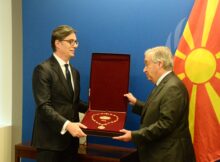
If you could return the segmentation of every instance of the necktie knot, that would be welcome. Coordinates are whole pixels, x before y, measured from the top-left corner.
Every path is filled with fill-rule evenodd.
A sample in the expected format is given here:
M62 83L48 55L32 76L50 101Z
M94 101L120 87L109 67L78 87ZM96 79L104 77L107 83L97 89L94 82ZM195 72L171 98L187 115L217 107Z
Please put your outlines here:
M65 64L65 68L68 68L69 64Z

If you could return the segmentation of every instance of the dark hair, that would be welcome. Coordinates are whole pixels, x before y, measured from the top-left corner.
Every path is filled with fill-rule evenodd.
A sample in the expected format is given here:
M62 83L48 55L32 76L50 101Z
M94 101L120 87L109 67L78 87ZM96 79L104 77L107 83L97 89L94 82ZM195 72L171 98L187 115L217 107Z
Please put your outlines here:
M76 33L76 30L71 27L67 25L63 25L59 26L53 30L51 38L51 46L54 53L56 51L55 42L57 40L61 41L62 40L66 38L68 36L73 33Z

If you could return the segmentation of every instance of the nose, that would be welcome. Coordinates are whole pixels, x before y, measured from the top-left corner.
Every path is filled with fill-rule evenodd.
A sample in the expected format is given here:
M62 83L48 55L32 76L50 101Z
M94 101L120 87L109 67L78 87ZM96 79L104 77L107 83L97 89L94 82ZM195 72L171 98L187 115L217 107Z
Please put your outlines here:
M147 67L145 66L143 69L144 74L147 70Z
M77 48L78 46L78 44L74 43L74 48Z

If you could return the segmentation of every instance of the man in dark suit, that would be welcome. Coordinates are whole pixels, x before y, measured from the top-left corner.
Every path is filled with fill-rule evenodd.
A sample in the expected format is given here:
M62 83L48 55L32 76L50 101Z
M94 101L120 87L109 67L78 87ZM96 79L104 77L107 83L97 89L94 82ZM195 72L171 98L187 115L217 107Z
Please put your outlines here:
M172 55L170 49L166 47L161 46L150 49L145 52L145 66L143 70L149 80L153 82L156 85L145 103L135 98L131 93L125 94L125 95L133 106L134 104L133 111L141 116L140 130L131 131L123 129L122 131L124 135L112 138L126 142L130 141L134 142L137 146L139 154L139 158L141 162L191 162L195 161L194 152L188 125L189 99L187 90L184 85L172 71L173 66Z
M53 55L47 60L40 64L34 69L33 76L33 92L36 105L35 119L34 124L32 138L32 145L37 148L37 162L77 162L78 158L77 154L79 145L79 137L85 137L86 135L80 128L87 128L83 124L79 123L79 112L85 112L88 106L79 99L80 91L80 79L79 72L71 65L69 61L75 54L75 50L78 46L78 43L75 30L71 27L66 25L62 25L53 30L51 40L51 44L53 51Z

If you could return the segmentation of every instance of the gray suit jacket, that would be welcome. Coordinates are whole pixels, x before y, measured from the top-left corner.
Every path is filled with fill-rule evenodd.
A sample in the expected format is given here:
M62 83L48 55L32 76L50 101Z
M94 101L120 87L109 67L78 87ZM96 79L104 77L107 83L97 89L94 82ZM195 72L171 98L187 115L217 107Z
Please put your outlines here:
M154 88L154 89L145 104L138 100L136 105L133 107L133 111L141 116L141 122L140 129L132 132L132 138L133 142L137 145L139 156L141 162L190 162L194 161L194 153L190 135L188 126L188 122L189 100L188 93L185 87L182 82L178 79L174 73L172 72L165 77L158 86Z
M74 82L74 97L72 96L66 80L61 68L54 56L53 56L47 60L39 65L34 69L33 76L33 93L36 104L35 120L34 123L32 137L32 145L40 149L59 150L63 150L68 147L70 143L73 138L67 131L65 135L62 135L60 133L63 126L67 119L68 120L74 122L78 122L79 118L78 111L85 112L87 108L87 105L80 101L79 97L80 91L80 79L78 71L71 66L71 70ZM76 137L74 141L77 141L79 140ZM76 143L76 147L78 147L77 142Z

